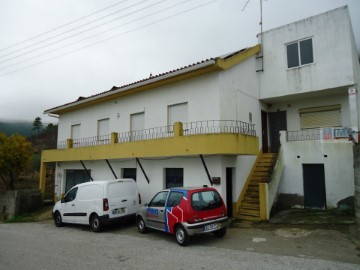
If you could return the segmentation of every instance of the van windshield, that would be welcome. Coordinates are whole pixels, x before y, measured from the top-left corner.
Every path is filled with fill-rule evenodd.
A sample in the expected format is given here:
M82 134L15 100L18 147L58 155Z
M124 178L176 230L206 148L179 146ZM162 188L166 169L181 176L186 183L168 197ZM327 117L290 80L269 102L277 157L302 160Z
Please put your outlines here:
M193 210L200 211L214 209L222 206L222 200L220 196L216 191L210 191L205 191L197 192L192 195L192 202L191 202Z

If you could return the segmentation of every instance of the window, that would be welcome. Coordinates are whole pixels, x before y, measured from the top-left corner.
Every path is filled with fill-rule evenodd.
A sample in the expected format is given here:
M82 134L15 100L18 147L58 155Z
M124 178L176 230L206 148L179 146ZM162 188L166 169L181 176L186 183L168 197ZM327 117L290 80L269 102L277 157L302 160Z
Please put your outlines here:
M165 207L165 204L168 193L168 191L162 191L164 192L159 192L152 200L149 205L151 207Z
M144 135L144 113L136 113L138 114L133 114L129 117L131 117L130 125L131 123L130 129L131 133L130 138L131 141L135 141L142 140Z
M73 201L76 197L77 192L78 188L76 188L78 187L74 188L67 193L64 198L64 202L69 202Z
M310 39L306 39L294 42L287 45L286 46L287 52L287 56L288 68L291 68L313 63L313 53L312 38L308 38Z
M181 187L183 186L183 168L166 168L166 188Z
M192 196L192 200L191 205L192 203L192 208L197 211L208 210L217 208L221 206L222 206L222 200L220 196L217 192L213 191L201 191L203 192L198 192L193 194Z
M299 110L300 116L300 125L301 129L317 128L330 127L341 127L341 104L336 104L338 105L334 105L317 107L301 109Z
M130 178L135 180L136 182L136 168L123 168L122 174L122 178Z
M101 139L102 136L109 135L109 131L110 129L109 124L109 120L108 118L106 119L98 120L98 135Z
M167 202L167 207L174 207L178 206L181 202L184 194L181 192L171 192L169 196L168 203Z
M71 128L71 139L76 140L76 139L80 139L80 124L75 124L77 125L72 125Z
M168 106L168 120L169 132L173 132L173 126L175 122L179 122L186 123L188 122L188 104L186 103L180 103L182 104L177 104Z
M87 172L84 170L66 170L66 179L65 192L67 192L74 186L78 184L91 181L90 177L91 173L91 170L87 170Z

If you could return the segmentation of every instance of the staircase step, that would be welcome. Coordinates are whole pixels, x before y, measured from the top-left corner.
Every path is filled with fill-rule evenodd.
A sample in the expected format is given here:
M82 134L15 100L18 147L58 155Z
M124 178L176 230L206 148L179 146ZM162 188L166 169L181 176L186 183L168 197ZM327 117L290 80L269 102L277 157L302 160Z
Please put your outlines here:
M249 188L246 192L246 195L251 195L253 197L259 197L259 190L249 190Z
M260 209L259 205L255 205L256 204L252 205L242 205L239 210L238 212L241 213L249 212L250 213L257 213L261 210Z
M270 169L270 167L257 166L254 173L257 172L268 172Z
M258 194L259 190L259 185L258 184L256 185L249 185L247 189L247 192L257 192Z
M243 220L256 221L260 221L260 219L261 221L260 216L255 216L243 214L238 214L237 213L236 218Z
M241 205L241 206L248 207L254 207L258 208L260 207L259 202L253 202L243 201Z
M238 214L244 214L252 216L260 216L260 211L256 209L255 210L253 209L249 209L243 208L241 207L238 212Z

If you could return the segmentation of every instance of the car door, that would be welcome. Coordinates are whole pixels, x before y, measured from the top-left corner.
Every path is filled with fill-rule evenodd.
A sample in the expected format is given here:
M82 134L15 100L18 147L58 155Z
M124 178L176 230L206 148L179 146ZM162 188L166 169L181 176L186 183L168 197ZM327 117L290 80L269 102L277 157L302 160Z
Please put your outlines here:
M74 187L67 193L62 201L61 205L62 211L62 216L63 222L74 223L76 222L76 204L75 206L76 197L78 189L77 187Z
M163 191L156 194L149 204L146 210L146 217L148 226L159 230L165 231L166 224L165 213L165 208L167 197L169 192L167 191Z

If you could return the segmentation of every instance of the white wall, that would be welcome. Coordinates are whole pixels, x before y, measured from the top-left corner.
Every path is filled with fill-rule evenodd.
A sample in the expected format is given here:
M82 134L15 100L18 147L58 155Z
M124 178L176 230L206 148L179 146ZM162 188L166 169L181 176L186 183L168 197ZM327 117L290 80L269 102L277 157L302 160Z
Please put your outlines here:
M256 72L256 60L254 55L253 57L249 58L225 72L220 72L220 109L221 119L228 120L237 120L250 123L249 114L250 112L252 115L252 122L255 126L257 136L261 136L261 110L259 102L259 94L258 75Z
M300 130L300 118L299 109L331 105L340 104L341 106L341 120L342 126L346 127L350 127L350 118L349 103L347 91L346 87L342 92L344 94L329 94L325 96L308 98L302 97L302 99L287 101L285 102L273 103L270 109L268 109L268 112L275 112L279 110L282 111L286 111L287 119L287 131L295 131Z
M293 94L315 91L347 85L353 85L355 81L353 69L353 51L352 40L353 36L349 14L347 7L342 7L335 10L316 16L264 32L263 37L264 72L261 73L261 89L260 98L263 99L283 96ZM286 44L295 41L309 37L313 37L313 47L314 63L301 67L289 69L287 67Z
M80 133L81 138L97 136L97 120L106 118L110 118L110 132L126 132L130 130L130 115L136 113L145 112L145 129L150 128L167 126L167 107L174 104L188 102L188 121L211 120L220 120L219 106L218 73L216 72L195 78L153 89L140 93L120 98L104 103L61 115L59 119L59 130L58 141L63 141L70 138L72 124L81 124Z
M337 203L341 200L354 195L354 179L352 143L345 141L333 141L329 142L319 141L301 141L297 142L282 143L285 165L279 188L277 193L304 195L302 164L324 164L325 172L325 182L327 206L330 208L337 207Z

